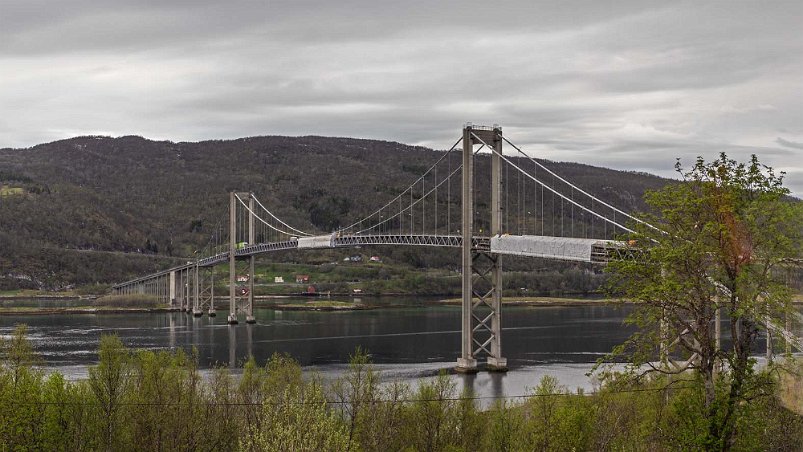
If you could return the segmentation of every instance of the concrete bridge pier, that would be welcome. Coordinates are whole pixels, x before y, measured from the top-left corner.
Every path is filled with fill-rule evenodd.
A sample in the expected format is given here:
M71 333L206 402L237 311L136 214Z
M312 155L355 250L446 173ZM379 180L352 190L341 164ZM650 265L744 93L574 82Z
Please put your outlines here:
M168 279L168 303L170 308L175 307L176 303L176 273L173 269L169 274Z
M198 317L202 316L203 312L201 308L200 289L200 271L196 261L196 264L193 268L193 316Z
M214 304L214 267L210 267L209 270L210 273L209 278L209 298L208 317L216 317L216 312Z
M254 286L254 275L255 257L252 255L249 259L248 289L247 300L245 308L246 316L246 323L251 324L255 324L256 322L255 318L253 315L253 308ZM251 231L253 234L253 227Z
M183 271L179 269L176 273L175 282L175 288L174 286L176 300L175 302L175 306L179 311L183 308L184 283L183 278Z
M184 300L185 300L183 309L185 313L191 313L192 297L192 275L189 267L185 271L185 282L186 280L185 288L185 296Z

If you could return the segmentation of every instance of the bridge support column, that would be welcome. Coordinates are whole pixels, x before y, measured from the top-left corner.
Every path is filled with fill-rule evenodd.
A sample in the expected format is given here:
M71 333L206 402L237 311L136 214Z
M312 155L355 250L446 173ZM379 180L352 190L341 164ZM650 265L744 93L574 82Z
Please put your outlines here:
M490 344L491 348L487 361L487 369L493 371L507 371L507 359L502 357L501 346L501 323L503 280L502 275L502 256L498 254L489 256L489 260L495 262L490 271L491 283L491 307ZM493 129L493 144L495 152L491 154L491 227L490 232L491 236L500 236L502 232L502 164L500 155L502 151L502 132L501 127L495 125Z
M472 263L473 221L473 139L471 135L471 126L467 125L463 130L462 183L462 226L462 299L461 322L461 355L457 362L456 371L472 373L477 371L477 362L473 354L472 307Z
M175 307L176 303L176 271L170 271L168 278L169 278L168 293L168 303L171 308Z
M195 317L199 317L203 315L203 312L201 306L201 299L200 295L201 287L201 279L199 266L196 264L193 269L193 274L194 278L193 285L193 314Z
M247 299L247 304L244 309L246 313L246 323L251 324L257 323L253 314L254 281L255 265L255 256L252 254L249 258L248 290ZM255 208L254 197L251 192L249 195L249 223L248 227L249 239L249 245L255 244L255 218L253 214Z
M209 275L209 300L208 315L211 317L216 317L216 312L214 302L214 267L210 267L209 270L210 274Z
M185 269L186 279L185 295L184 312L188 313L188 314L192 312L192 307L193 282L192 273L190 267Z
M180 298L179 310L183 312L185 309L186 298L187 288L186 290L187 284L186 271L182 269L180 272L180 284L179 288L181 293Z
M172 308L180 309L181 305L181 270L174 272L174 284L172 287L172 291L174 295Z
M237 229L236 218L237 201L235 196L235 192L230 192L230 206L229 243L229 295L230 307L228 319L229 324L238 324L237 316L236 295L236 258L235 254Z
M501 344L502 274L501 255L490 253L490 249L476 249L473 243L473 219L474 215L473 196L473 166L474 145L482 143L492 146L500 155L502 151L502 129L496 125L492 129L484 127L475 129L470 123L463 128L462 214L462 328L461 355L457 362L457 372L477 372L476 356L481 353L487 355L487 369L491 371L507 371L507 359L502 357ZM491 153L491 209L490 234L493 236L502 234L501 221L502 216L501 189L502 185L501 168L501 158L495 153Z
M184 307L184 270L179 270L176 274L176 306L180 312Z

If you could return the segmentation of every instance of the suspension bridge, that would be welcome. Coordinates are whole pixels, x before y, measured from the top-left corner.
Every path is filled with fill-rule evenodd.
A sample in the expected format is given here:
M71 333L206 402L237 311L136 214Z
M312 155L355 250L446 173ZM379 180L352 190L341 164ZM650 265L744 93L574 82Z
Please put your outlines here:
M632 252L628 245L615 239L620 233L633 231L626 224L641 220L577 186L554 172L503 136L501 127L476 126L469 123L464 126L461 137L414 181L378 208L334 232L323 234L305 231L290 225L269 209L252 192L230 192L228 227L218 227L200 258L181 265L115 285L113 289L116 294L144 293L156 296L164 303L197 316L216 315L213 266L229 263L227 323L236 325L241 317L253 324L254 268L256 256L279 251L356 247L368 245L419 246L459 248L462 253L462 285L461 348L456 370L472 373L478 369L477 357L485 356L487 370L506 371L508 362L502 353L502 258L507 255L596 264L602 264ZM505 154L502 145L514 151Z

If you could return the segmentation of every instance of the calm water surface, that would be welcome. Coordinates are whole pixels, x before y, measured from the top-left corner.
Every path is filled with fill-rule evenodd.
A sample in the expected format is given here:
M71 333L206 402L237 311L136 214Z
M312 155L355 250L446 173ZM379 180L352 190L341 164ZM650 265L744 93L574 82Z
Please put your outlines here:
M156 350L182 348L186 350L197 349L201 366L206 369L219 365L238 367L251 354L262 364L275 352L288 353L309 369L319 373L325 378L333 378L343 373L349 356L358 346L368 351L384 378L414 382L433 377L441 369L452 368L460 350L460 308L456 306L435 306L416 300L393 299L391 304L404 306L345 312L281 311L269 306L255 307L256 324L227 325L225 311L216 317L196 318L185 313L78 315L28 315L0 316L0 335L8 335L18 322L29 325L29 337L48 367L74 378L86 376L86 367L97 362L96 349L101 334L117 334L128 347ZM568 307L506 307L503 313L503 350L511 370L505 374L480 373L473 376L453 375L459 388L470 385L480 396L497 397L523 394L545 374L557 376L565 386L590 388L594 383L586 375L595 361L627 338L633 330L623 325L623 320L630 311L630 306L599 305ZM374 300L375 304L388 304L387 300Z

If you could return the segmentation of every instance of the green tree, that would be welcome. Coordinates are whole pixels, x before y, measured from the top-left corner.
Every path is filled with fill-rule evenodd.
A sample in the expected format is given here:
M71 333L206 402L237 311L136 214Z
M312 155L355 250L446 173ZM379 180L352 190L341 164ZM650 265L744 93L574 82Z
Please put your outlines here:
M247 450L337 451L343 451L351 448L347 428L335 413L328 408L321 382L314 378L307 382L302 380L300 366L293 359L280 355L274 355L268 365L268 374L265 380L261 428L252 436L246 436L242 439L241 448Z
M123 429L125 425L123 421L124 413L123 406L130 382L130 357L128 351L117 336L105 335L101 337L99 348L99 365L89 368L89 385L100 410L102 427L101 438L104 450L119 450L124 443Z
M485 438L485 450L490 450L502 452L508 452L520 450L526 450L526 441L521 440L525 434L525 420L521 410L504 400L497 400L487 414L488 429Z
M426 451L438 451L443 450L450 446L455 447L460 443L458 417L455 401L457 395L455 385L443 371L434 381L421 384L414 395L412 404L408 413L407 426L410 431L410 437L409 441L415 450Z
M372 416L371 409L377 401L379 377L374 371L367 354L358 347L350 357L349 368L345 376L336 380L332 386L332 391L339 406L341 418L349 425L348 433L350 442L363 430L364 426L371 421L366 416Z
M11 338L0 343L0 352L4 359L0 369L0 449L17 450L41 450L42 402L43 372L32 365L38 360L26 335L28 326L21 324L16 326Z
M241 434L239 427L240 411L237 410L236 387L228 368L215 368L210 378L208 388L210 403L207 408L209 421L205 427L204 439L209 450L233 450L237 448Z
M264 390L266 382L266 370L259 367L252 355L246 362L243 369L243 373L237 388L236 394L239 405L239 414L243 421L242 430L248 438L255 438L262 429L263 411L261 404L264 398Z
M16 386L27 374L31 372L33 365L37 363L38 359L30 342L27 338L27 325L23 324L19 324L15 326L11 339L3 344L2 351L5 358L5 364L10 374L12 384Z
M88 381L84 380L65 385L65 409L68 422L68 432L62 439L65 445L64 449L74 451L95 451L101 448L101 437L102 425L100 413L96 408L94 395Z
M204 414L200 409L203 405L199 389L200 377L196 368L196 356L189 356L180 349L175 352L137 351L131 359L131 375L129 389L126 401L132 403L127 408L129 424L133 437L138 439L131 449L140 450L161 450L188 447L198 441Z
M628 354L636 367L647 365L653 370L665 373L683 373L690 370L700 376L705 389L702 408L707 425L699 446L711 450L726 450L732 446L738 417L749 399L764 392L754 371L750 353L762 328L769 324L779 324L783 313L790 309L790 292L774 271L786 258L800 256L801 204L788 199L789 190L783 187L783 175L760 163L754 155L748 163L739 163L723 155L708 164L700 157L688 171L679 164L675 166L683 181L646 194L646 201L654 212L643 218L653 226L642 223L634 224L635 233L626 238L635 245L634 257L609 264L611 292L636 303L637 308L629 320L640 327L639 332L615 352ZM726 350L718 349L714 323L718 309L731 318L729 332L733 348ZM724 361L728 376L717 379L716 371ZM662 357L664 365L655 365L656 354ZM672 366L669 357L678 359L682 364ZM726 386L723 391L717 391L717 383Z
M531 428L528 433L528 442L533 450L553 450L557 447L553 442L557 428L557 411L562 397L566 390L562 387L554 376L546 375L541 378L538 386L533 391L534 397L529 400L527 405Z

